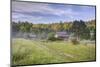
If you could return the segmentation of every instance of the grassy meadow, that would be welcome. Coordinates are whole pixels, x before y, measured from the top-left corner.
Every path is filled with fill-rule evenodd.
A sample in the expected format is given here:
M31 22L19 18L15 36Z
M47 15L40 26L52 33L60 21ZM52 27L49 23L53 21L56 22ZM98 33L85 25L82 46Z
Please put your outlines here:
M17 39L13 39L12 42L12 61L13 65L20 65L35 64L40 64L55 63L70 62L88 61L94 61L95 59L95 45L93 44L85 44L81 43L76 45L74 45L69 41L51 41L35 40L31 40L27 39L15 38Z

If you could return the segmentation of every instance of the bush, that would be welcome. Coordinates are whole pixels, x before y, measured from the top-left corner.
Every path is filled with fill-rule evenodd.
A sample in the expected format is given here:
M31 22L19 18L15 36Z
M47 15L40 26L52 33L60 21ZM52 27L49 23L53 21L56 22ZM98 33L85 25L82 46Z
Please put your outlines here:
M53 37L49 37L48 40L53 41L58 41L63 39Z
M62 38L58 38L54 37L55 33L53 32L52 32L48 34L48 40L51 41L57 41L64 40Z
M71 40L72 44L76 45L80 43L79 42L77 39L73 39Z

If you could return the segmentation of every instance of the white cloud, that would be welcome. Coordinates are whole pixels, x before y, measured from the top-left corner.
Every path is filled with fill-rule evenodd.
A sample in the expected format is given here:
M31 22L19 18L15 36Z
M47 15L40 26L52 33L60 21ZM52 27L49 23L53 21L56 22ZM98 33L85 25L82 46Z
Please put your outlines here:
M79 13L72 11L72 10L68 8L69 9L65 8L67 9L63 9L57 8L57 9L50 7L50 4L36 3L20 2L12 2L13 7L12 5L12 11L26 12L38 12L44 14L48 14L60 16L64 15L67 16L72 15L76 15Z
M24 14L12 13L12 20L16 20L20 21L17 19L25 20L23 21L27 20L26 21L30 20L34 20L34 21L43 19L43 17L39 16L38 17L34 16L30 16L25 14L24 16Z

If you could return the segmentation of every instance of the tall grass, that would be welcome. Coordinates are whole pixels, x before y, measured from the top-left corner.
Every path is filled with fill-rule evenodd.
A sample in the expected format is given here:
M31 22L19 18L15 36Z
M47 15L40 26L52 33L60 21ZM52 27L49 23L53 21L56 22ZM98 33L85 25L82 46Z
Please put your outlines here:
M44 41L37 41L22 39L13 39L12 44L12 59L13 65L20 65L35 64L41 64L54 63L69 62L85 61L91 61L95 60L95 45L81 45L83 44L77 45L73 45L69 42L61 41L48 42Z

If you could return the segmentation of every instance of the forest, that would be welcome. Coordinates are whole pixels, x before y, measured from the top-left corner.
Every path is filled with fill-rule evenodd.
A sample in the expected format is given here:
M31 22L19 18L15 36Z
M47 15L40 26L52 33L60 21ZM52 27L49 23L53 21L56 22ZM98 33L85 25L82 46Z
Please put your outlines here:
M38 34L42 34L43 33L48 34L55 33L60 31L64 31L69 33L72 34L73 32L74 36L75 36L82 39L88 39L95 40L96 30L96 26L95 28L96 25L95 20L88 21L78 20L80 21L76 20L72 22L64 22L60 21L57 23L46 24L40 23L42 24L37 24L31 23L27 21L23 22L20 21L16 22L13 21L12 24L12 33L15 32L31 33ZM92 38L90 37L92 36ZM92 35L91 34L92 32Z

